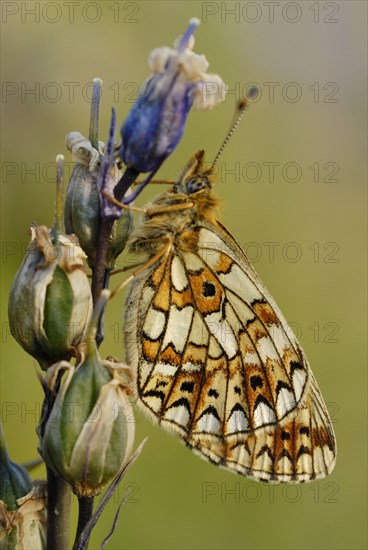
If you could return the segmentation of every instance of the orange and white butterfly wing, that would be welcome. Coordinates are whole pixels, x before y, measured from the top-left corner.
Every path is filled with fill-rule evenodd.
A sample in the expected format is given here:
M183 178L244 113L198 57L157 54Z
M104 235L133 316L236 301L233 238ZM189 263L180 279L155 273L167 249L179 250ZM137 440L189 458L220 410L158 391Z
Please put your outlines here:
M332 426L325 405L305 356L279 309L236 242L224 228L204 221L190 229L193 234L190 241L197 244L188 250L172 247L161 262L147 270L133 282L127 301L125 325L127 360L136 372L138 397L145 410L162 426L178 433L188 446L210 461L247 476L268 481L305 481L325 476L333 469L335 458L335 444Z

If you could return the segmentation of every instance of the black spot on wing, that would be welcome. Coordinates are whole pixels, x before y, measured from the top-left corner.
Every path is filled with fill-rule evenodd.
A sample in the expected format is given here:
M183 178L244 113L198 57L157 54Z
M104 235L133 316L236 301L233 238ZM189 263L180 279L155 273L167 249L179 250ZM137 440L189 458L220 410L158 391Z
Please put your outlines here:
M276 394L278 395L280 391L284 388L288 390L290 392L292 392L292 388L286 383L280 380L279 380L276 387Z
M232 414L236 411L241 411L247 418L247 416L244 409L243 408L240 403L236 403L232 408L228 417L229 418L230 418Z
M189 412L190 414L190 405L188 399L184 398L181 398L177 400L170 405L169 409L174 408L181 407L179 406L184 406Z
M298 451L297 455L297 459L303 454L308 454L310 455L311 453L309 448L304 446L305 445L301 445Z
M205 281L204 283L203 281L202 292L203 296L206 297L211 297L215 296L216 292L216 288L214 284L211 282Z
M261 403L265 404L266 405L273 410L273 408L268 400L262 395L258 395L255 401L254 408L254 409Z
M263 296L262 298L256 299L253 300L250 305L253 307L256 304L266 304L268 303L266 299Z
M292 458L289 452L285 449L283 449L280 454L280 458L287 457L292 463Z
M258 388L262 388L263 386L263 381L261 377L257 375L255 375L250 377L250 383L253 390L255 390Z
M204 415L210 414L214 416L219 422L220 420L220 418L216 409L214 406L208 406L202 413L198 418L199 421Z
M182 383L180 387L180 390L184 392L193 393L194 385L194 381L186 381Z
M291 361L290 366L290 372L292 376L294 372L296 370L305 370L303 365L299 362L295 361Z
M149 390L143 394L145 398L146 397L155 397L161 399L162 402L165 397L165 396L164 392L157 390Z
M274 460L274 457L270 448L268 445L264 445L257 454L256 457L257 458L258 458L264 454L267 454L271 460Z

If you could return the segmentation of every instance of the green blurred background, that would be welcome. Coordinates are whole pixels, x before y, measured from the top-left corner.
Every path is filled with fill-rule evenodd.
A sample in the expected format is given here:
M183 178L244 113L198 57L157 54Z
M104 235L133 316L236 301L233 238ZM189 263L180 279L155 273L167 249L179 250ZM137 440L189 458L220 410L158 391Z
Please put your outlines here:
M119 124L126 118L140 82L148 75L146 57L155 46L170 45L184 29L190 17L197 16L203 21L196 33L196 52L206 54L211 71L219 73L231 89L226 102L210 113L191 113L182 143L161 169L158 177L173 178L194 151L203 147L212 159L232 119L235 104L249 83L257 83L263 95L251 108L221 159L218 193L223 200L223 221L245 250L298 335L306 351L333 418L338 444L337 468L328 479L310 485L269 487L222 471L192 455L175 438L154 427L141 414L137 414L137 445L147 434L150 438L139 460L129 472L119 495L129 483L134 491L124 508L108 548L165 549L282 549L366 549L366 334L364 269L365 265L366 97L366 2L331 2L104 2L74 2L74 15L64 2L2 2L2 32L3 128L2 139L2 357L1 370L2 414L11 457L18 462L36 458L36 426L42 395L31 358L22 351L8 333L6 307L8 292L28 241L26 232L31 220L51 225L54 199L54 157L64 152L70 174L70 158L64 144L64 135L74 129L88 135L90 81L97 75L104 81L101 111L100 139L106 139L111 106L116 106ZM121 357L122 296L110 305L102 353ZM117 498L107 508L92 537L91 548L97 548L110 527L117 504ZM137 201L141 205L161 190L152 187ZM270 163L274 163L274 178L270 177ZM35 477L45 475L40 466Z

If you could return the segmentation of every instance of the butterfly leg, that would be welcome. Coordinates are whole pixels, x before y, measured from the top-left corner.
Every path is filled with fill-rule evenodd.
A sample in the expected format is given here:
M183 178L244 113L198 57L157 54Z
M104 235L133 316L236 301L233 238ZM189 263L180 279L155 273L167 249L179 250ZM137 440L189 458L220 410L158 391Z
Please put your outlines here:
M140 263L136 263L138 264L132 264L115 270L111 272L110 271L110 276L116 275L122 273L123 273L132 269L135 269L141 266L142 264Z
M192 208L195 204L191 201L181 203L167 206L160 207L156 207L145 209L145 213L148 217L149 216L159 215L171 212L180 211Z
M119 201L114 197L106 191L102 191L102 193L109 201L123 209L133 211L140 212L151 216L169 212L178 211L187 209L192 208L194 204L192 201L188 201L181 204L175 204L167 206L162 207L144 208L140 208L127 205Z
M119 201L109 193L104 190L100 193L105 196L107 200L114 204L122 209L123 209L131 211L135 211L143 213L145 212L145 209L135 207L128 205L125 204Z
M160 241L166 244L153 256L145 263L140 265L138 269L131 274L128 278L117 286L111 293L111 298L113 297L135 278L138 276L148 268L156 263L161 257L165 255L170 248L172 244L172 238L168 237L162 237L164 238L147 239L147 241Z
M161 207L145 208L139 208L124 204L116 199L106 191L102 191L102 193L109 201L123 209L133 211L140 212L146 214L150 216L158 215L170 212L177 211L185 210L193 207L194 203L191 201Z
M161 184L174 185L175 181L176 180L156 179L158 180L154 179L156 180L152 180L148 183L151 185L152 184ZM140 180L136 180L133 185L135 185L133 186L140 185L142 182Z

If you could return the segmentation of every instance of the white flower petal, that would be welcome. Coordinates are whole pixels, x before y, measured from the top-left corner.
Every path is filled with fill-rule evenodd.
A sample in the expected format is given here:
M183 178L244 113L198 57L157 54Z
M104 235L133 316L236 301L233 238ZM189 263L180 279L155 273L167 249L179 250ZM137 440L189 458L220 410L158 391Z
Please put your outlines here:
M195 39L193 35L191 35L188 42L186 49L189 50L193 50L195 43ZM183 36L183 34L178 37L177 37L173 43L175 49L179 49L178 48L180 44Z
M175 55L176 51L168 47L162 47L160 48L155 48L149 55L148 60L148 64L150 69L153 73L162 72L164 71L167 60Z
M201 78L202 74L208 69L209 65L208 61L204 55L199 55L192 52L186 51L176 57L175 61L178 67L188 80L196 81L196 80Z
M215 74L202 74L201 82L198 83L196 88L194 101L193 105L196 110L210 110L220 102L224 101L227 89L226 85L219 75Z

